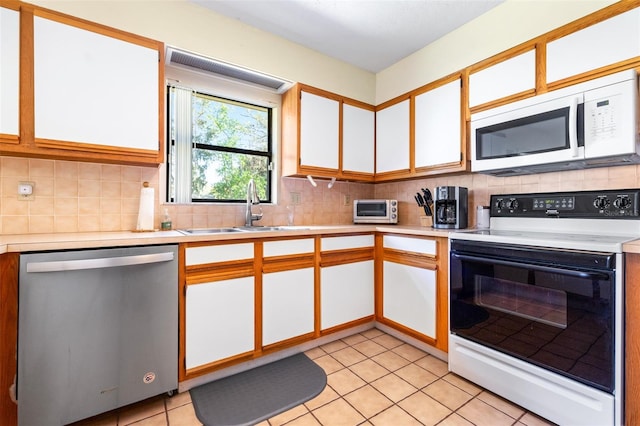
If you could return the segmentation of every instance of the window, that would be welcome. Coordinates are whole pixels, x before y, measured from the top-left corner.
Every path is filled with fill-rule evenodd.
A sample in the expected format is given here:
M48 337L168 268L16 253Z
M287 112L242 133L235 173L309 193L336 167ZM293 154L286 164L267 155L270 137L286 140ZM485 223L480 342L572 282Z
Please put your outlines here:
M181 203L192 202L245 202L248 181L254 179L260 201L271 202L271 183L273 154L272 143L272 112L271 108L228 99L177 87L170 86L168 92L168 201Z

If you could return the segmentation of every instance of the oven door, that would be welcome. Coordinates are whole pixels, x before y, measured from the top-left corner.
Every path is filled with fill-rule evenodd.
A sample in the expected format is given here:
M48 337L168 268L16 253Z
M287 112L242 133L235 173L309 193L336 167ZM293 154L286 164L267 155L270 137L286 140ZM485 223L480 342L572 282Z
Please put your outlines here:
M609 393L614 391L615 254L547 249L472 241L452 240L450 260L450 330L452 334L544 368Z

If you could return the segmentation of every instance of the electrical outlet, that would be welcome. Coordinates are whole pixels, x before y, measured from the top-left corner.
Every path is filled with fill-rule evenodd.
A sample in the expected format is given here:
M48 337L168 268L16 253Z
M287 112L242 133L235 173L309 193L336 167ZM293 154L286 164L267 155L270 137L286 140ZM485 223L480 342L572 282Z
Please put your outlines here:
M298 192L291 192L290 194L291 200L291 204L294 205L299 205L301 201L300 198L300 193Z
M35 198L34 191L35 183L30 181L20 181L18 184L18 200L25 201L32 200Z
M346 206L350 205L351 203L351 198L350 194L344 194L343 197L343 205Z

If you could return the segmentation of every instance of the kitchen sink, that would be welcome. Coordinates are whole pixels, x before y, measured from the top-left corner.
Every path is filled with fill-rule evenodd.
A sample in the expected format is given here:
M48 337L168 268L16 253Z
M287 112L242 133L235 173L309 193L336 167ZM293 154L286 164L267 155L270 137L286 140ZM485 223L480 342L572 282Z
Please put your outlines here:
M292 226L243 226L239 227L232 228L237 229L244 232L252 232L281 231L287 231L304 230L308 230L311 228Z
M185 235L195 235L214 234L225 233L248 232L257 232L280 231L308 230L312 228L293 226L241 226L237 227L208 228L201 228L178 230Z
M178 231L186 235L193 235L212 234L223 233L242 232L237 228L200 228L196 229L190 229L180 230Z

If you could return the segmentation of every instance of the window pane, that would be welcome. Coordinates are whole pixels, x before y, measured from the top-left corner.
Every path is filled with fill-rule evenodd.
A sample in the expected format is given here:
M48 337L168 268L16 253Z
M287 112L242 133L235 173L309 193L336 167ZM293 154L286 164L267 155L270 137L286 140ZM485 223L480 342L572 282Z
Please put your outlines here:
M192 175L193 173L192 199L221 200L245 200L247 184L253 177L257 190L260 200L267 200L268 165L269 161L268 157L244 154L214 151L195 148L193 152Z
M221 99L201 94L197 94L193 99L193 118L194 122L193 137L195 143L267 152L269 148L268 133L268 109Z

